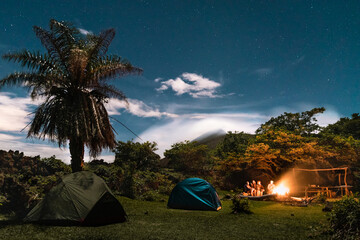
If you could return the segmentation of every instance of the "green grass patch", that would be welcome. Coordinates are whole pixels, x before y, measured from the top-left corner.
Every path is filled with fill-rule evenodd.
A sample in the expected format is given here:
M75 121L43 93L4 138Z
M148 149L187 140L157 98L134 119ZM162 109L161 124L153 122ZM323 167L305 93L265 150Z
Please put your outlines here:
M82 239L86 240L99 239L188 239L270 239L329 239L321 232L328 226L327 215L321 211L322 206L318 205L303 207L288 206L275 202L251 202L251 210L255 213L250 215L244 214L231 214L231 200L223 201L223 209L218 212L204 211L193 211L168 209L165 202L148 202L123 198L119 198L129 217L129 222L98 227L73 227L43 226L34 224L2 223L0 227L0 239L62 239L66 240L73 239Z

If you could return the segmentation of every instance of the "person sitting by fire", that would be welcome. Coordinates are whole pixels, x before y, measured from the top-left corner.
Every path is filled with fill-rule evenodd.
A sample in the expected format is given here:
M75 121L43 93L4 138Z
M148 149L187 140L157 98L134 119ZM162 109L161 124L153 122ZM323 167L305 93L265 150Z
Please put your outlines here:
M258 181L256 185L256 196L262 196L264 191L265 191L264 187L262 186L261 181Z
M252 186L251 188L250 184L248 180L244 186L244 193L251 194Z
M254 179L250 185L251 187L251 196L256 196L256 191L257 187L256 182Z
M271 180L267 187L268 194L273 194L274 193L275 185L273 181L274 180Z

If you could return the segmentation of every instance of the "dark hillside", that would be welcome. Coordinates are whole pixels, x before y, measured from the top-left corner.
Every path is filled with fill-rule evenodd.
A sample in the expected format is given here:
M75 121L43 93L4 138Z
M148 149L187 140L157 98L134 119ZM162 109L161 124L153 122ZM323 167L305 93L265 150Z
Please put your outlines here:
M193 140L193 142L197 141L196 142L201 145L207 145L210 150L215 149L217 145L225 139L226 133L225 131L219 129L218 131L206 133L200 136Z

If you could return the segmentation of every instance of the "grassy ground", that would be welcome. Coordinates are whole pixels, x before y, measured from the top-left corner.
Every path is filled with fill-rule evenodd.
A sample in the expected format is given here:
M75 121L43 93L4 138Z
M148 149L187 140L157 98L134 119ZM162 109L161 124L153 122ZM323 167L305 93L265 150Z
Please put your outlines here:
M48 239L62 239L66 240L73 239L82 239L86 240L99 239L213 239L219 240L224 239L310 239L327 239L327 235L321 234L323 227L327 225L327 215L321 211L322 206L297 207L284 205L280 203L272 202L251 202L254 214L250 215L237 215L231 214L231 201L223 201L223 208L220 212L191 211L167 209L165 202L147 202L132 200L125 198L119 198L129 217L129 222L98 227L58 227L42 226L33 224L5 223L0 224L0 239Z

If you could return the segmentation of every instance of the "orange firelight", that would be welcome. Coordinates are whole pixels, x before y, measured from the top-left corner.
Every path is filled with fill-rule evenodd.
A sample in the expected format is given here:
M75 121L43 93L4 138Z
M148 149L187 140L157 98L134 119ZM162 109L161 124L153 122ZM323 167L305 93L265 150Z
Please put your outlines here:
M279 185L274 188L274 192L273 193L283 196L289 193L289 191L290 191L288 187L287 187L282 183L279 184Z

